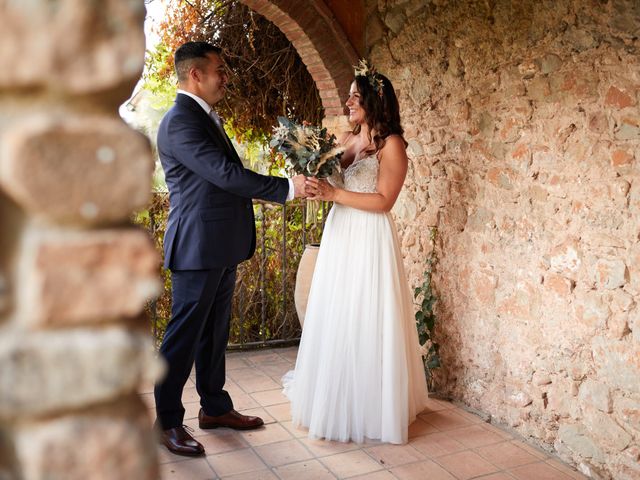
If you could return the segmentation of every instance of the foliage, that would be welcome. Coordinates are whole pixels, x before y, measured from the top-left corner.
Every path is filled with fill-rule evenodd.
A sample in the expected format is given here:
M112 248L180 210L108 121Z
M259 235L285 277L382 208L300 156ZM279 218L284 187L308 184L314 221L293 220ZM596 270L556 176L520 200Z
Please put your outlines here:
M293 173L324 178L330 176L334 170L340 168L339 160L344 152L344 147L337 147L335 135L328 135L327 129L307 124L299 125L283 117L278 117L279 126L274 129L274 135L269 145L283 155L289 162Z
M229 77L227 96L217 107L218 112L225 120L225 129L240 143L266 143L278 116L286 115L299 121L306 120L318 125L324 116L317 88L309 88L314 82L292 44L276 26L237 0L169 0L165 17L159 28L161 43L148 57L145 79L145 88L157 93L161 98L168 98L171 90L175 91L175 80L173 76L173 51L185 41L209 41L221 47L228 67Z
M419 336L419 342L422 347L425 372L430 389L433 383L433 379L432 370L440 367L439 344L433 340L433 333L436 321L436 316L434 310L434 306L438 300L433 290L432 279L433 272L437 263L437 258L435 252L435 241L437 234L437 230L434 226L431 231L430 237L432 246L432 251L426 262L427 264L424 274L424 280L421 286L415 288L414 295L415 299L422 297L418 310L415 315L416 323Z
M300 325L295 311L294 294L296 270L305 244L320 241L323 219L326 214L326 205L309 221L304 221L307 213L306 202L288 202L286 207L255 201L254 212L256 217L257 243L255 255L239 267L233 301L229 343L236 344L294 339L300 336ZM134 221L147 229L152 236L159 252L161 253L169 206L167 193L154 193L152 201L146 210L136 215ZM169 270L160 269L164 284L164 290L158 299L146 306L152 321L155 340L160 343L171 314L171 279Z

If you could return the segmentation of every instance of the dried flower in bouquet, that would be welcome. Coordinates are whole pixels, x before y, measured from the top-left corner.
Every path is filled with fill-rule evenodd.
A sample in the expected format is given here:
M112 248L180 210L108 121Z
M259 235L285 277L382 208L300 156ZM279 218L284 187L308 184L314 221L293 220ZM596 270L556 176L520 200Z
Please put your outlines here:
M289 163L291 170L297 174L322 178L329 177L335 170L340 171L339 160L344 151L343 147L337 145L335 135L329 135L326 128L305 124L299 125L284 117L278 117L279 125L273 129L274 133L270 142L270 146L283 155Z

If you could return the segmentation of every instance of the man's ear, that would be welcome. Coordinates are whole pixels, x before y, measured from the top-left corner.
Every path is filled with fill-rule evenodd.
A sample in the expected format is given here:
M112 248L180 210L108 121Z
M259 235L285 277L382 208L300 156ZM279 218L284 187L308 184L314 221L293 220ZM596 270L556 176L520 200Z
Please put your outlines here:
M200 82L201 78L201 73L199 69L195 66L192 66L189 70L189 77L192 81L199 82Z

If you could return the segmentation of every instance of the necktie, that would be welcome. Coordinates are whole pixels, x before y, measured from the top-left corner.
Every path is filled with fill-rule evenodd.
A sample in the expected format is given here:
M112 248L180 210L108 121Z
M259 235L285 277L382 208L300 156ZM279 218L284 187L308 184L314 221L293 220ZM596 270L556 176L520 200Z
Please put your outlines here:
M233 149L233 147L225 132L221 122L220 118L214 110L212 109L209 113L209 115L213 121L220 134L225 141L228 147L232 149Z

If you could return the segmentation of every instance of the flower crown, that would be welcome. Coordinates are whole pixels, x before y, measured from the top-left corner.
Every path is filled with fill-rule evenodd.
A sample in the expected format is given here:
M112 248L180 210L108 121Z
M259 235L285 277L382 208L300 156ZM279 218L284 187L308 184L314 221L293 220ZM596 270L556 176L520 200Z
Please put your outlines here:
M376 70L374 66L369 66L365 59L361 59L356 67L354 65L355 76L362 76L366 77L369 83L374 90L378 95L381 99L383 97L383 93L384 83L382 79Z

